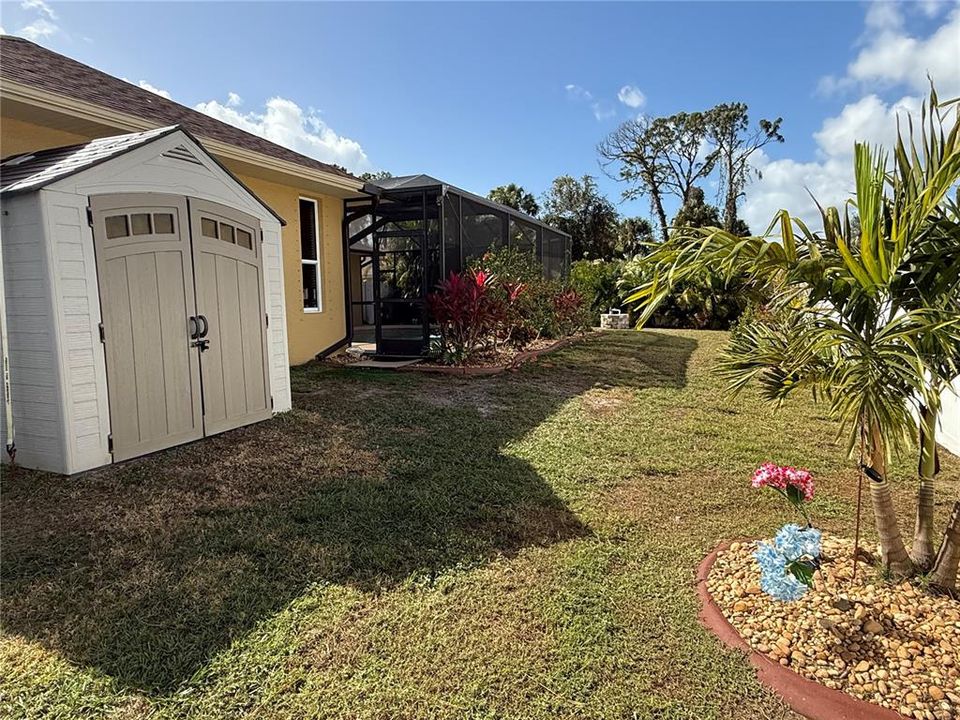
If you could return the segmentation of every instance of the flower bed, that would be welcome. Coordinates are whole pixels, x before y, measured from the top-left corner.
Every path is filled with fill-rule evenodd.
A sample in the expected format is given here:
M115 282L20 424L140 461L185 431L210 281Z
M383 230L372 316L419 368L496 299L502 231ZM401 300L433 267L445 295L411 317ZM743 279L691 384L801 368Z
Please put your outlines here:
M916 719L945 720L960 717L960 603L945 596L930 596L911 582L891 586L878 577L873 567L861 561L853 580L852 541L824 535L820 567L808 592L788 603L769 597L760 586L761 569L754 557L758 542L734 543L718 554L706 582L707 590L730 623L753 649L806 678Z

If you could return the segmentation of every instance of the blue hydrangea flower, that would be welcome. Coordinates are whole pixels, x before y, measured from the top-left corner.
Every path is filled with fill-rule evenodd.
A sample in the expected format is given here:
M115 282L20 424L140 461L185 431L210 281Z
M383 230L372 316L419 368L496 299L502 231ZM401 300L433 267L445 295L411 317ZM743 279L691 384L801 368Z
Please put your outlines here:
M804 595L808 589L806 585L788 572L784 571L779 573L767 572L762 573L760 583L762 590L775 599L783 601L795 601Z
M795 524L787 524L780 529L774 539L774 546L785 557L787 562L793 562L806 556L814 560L819 557L821 550L821 532L813 528L802 528Z
M803 528L794 524L788 524L779 530L772 543L760 543L753 555L761 569L761 589L773 598L784 601L792 601L802 597L809 587L791 571L791 565L803 559L805 565L808 560L817 560L821 551L821 532L812 528Z
M782 574L786 572L786 567L787 561L784 555L773 545L763 542L754 553L754 557L760 566L762 574Z

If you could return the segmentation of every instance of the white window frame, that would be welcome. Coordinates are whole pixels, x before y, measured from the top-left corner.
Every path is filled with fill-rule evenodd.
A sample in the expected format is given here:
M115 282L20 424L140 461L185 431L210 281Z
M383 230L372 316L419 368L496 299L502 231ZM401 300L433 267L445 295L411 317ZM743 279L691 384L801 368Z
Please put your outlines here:
M308 265L314 265L316 269L317 291L317 308L301 306L304 313L318 313L323 311L323 301L321 263L321 247L320 240L322 232L320 225L319 202L313 198L298 196L298 225L300 225L299 209L300 205L299 201L305 201L313 204L314 214L314 220L316 251L316 260L307 259L302 256L302 245L301 248L301 275L303 275L303 266ZM297 239L302 243L302 235ZM302 234L302 226L300 226L300 233ZM301 279L301 294L303 289Z

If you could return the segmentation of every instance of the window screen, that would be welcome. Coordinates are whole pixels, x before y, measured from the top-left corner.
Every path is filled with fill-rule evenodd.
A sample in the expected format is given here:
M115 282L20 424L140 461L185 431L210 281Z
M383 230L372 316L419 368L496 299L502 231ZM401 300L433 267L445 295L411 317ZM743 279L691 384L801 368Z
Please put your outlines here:
M320 293L319 244L318 210L317 203L312 200L301 198L299 202L299 216L303 293L303 306L305 311L317 311L321 310Z
M462 235L463 241L462 254L464 265L470 260L481 256L489 249L494 246L501 246L507 243L507 216L484 205L468 200L464 198L462 202Z

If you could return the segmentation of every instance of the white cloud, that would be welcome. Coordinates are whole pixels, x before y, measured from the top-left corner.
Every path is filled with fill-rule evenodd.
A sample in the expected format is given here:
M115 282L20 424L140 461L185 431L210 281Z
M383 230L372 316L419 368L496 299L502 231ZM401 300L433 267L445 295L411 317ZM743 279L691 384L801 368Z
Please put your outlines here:
M856 141L891 147L897 136L897 119L919 112L921 101L919 97L907 96L889 104L872 94L845 106L837 116L826 119L814 136L817 146L817 159L810 162L798 162L792 159L772 160L761 151L755 155L754 165L762 177L749 186L741 215L754 232L762 232L778 210L784 208L819 227L819 214L810 194L822 205L841 205L854 193L853 164L853 149Z
M231 97L224 104L214 100L200 103L194 108L222 121L300 153L324 162L339 164L354 172L361 172L372 168L370 161L359 143L349 138L339 135L324 122L317 112L312 109L305 111L293 101L276 96L267 101L264 112L251 111L244 114L230 105Z
M56 20L58 16L52 8L43 0L23 0L21 3L21 8L25 10L34 10L52 20Z
M632 85L625 85L619 91L617 96L620 102L629 107L635 109L642 108L646 102L646 96L640 89Z
M0 27L0 35L6 35L8 34L5 29L1 26Z
M171 95L168 91L158 88L143 80L140 80L137 84L139 87L150 92L167 99L171 99Z
M617 114L615 108L604 102L594 102L591 106L594 116L597 121L602 121L613 117Z
M866 15L863 45L843 76L824 78L820 88L828 90L862 88L863 95L857 100L846 104L837 115L825 119L813 137L816 144L816 156L809 162L786 159L772 160L761 151L754 156L754 166L763 176L748 187L741 215L755 233L763 231L777 211L785 208L819 227L819 214L810 194L823 205L840 205L854 193L852 162L854 143L858 141L891 147L897 136L897 119L917 114L928 89L927 72L933 77L941 97L954 97L960 92L960 7L956 7L926 39L906 35L903 18L898 5L878 1L870 6ZM894 102L885 101L878 92L897 86L907 93ZM921 11L935 15L941 9L938 5Z
M841 77L827 76L820 81L820 90L829 93L854 87L875 88L901 86L925 93L930 75L943 97L953 97L960 94L960 6L955 6L942 25L927 38L919 38L909 35L904 27L904 19L897 4L877 1L868 10L865 22L867 29L862 47ZM938 13L941 8L937 5L927 12Z
M44 18L39 18L20 29L16 34L32 41L42 40L58 33L60 29L57 25Z
M603 100L596 100L590 91L576 84L567 84L565 88L568 98L574 101L589 103L591 109L594 116L597 121L603 121L616 116L616 109L609 103Z
M228 93L226 105L229 107L234 108L238 107L242 105L243 101L242 97L238 94L232 91Z
M567 84L565 87L568 97L574 100L579 100L590 101L593 97L592 93L580 86L575 84Z

